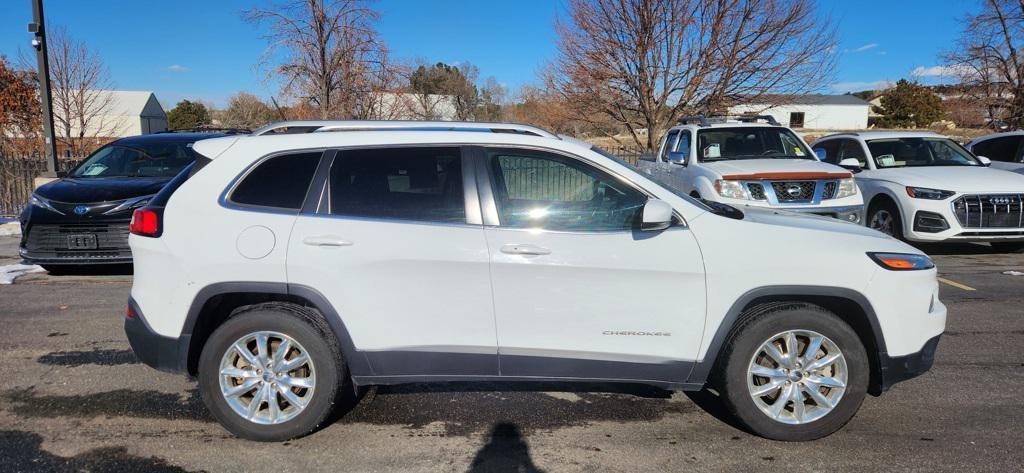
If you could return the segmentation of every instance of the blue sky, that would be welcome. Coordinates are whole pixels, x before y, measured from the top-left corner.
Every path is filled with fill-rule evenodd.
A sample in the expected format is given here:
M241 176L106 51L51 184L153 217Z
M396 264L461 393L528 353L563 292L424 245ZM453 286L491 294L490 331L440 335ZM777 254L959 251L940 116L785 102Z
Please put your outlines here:
M255 2L220 0L131 1L127 0L46 0L47 24L66 26L73 36L87 41L106 61L116 88L128 90L153 90L165 105L184 98L197 98L221 106L234 93L245 90L267 98L277 89L254 68L266 45L257 29L241 20L240 11ZM482 78L493 76L512 90L536 80L537 72L555 53L554 17L566 14L561 0L472 1L464 0L380 0L376 5L382 17L377 27L395 58L458 63L466 60L478 66ZM938 72L939 54L952 45L961 30L956 20L976 6L972 0L818 0L821 10L835 20L839 30L839 66L831 86L822 92L842 92L872 88L883 82L913 77L928 83L942 82L943 78L929 74ZM27 53L31 37L25 26L31 19L30 0L4 0L4 13L0 18L0 54L16 57L19 46Z

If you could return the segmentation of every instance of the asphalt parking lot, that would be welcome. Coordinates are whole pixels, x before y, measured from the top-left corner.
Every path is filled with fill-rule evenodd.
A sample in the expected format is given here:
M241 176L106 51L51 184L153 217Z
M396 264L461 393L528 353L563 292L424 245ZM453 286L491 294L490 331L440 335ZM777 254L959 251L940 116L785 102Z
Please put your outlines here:
M817 471L941 470L1021 471L1024 460L1024 278L1003 271L1024 271L1024 254L992 254L986 245L924 248L933 255L945 280L941 293L951 315L931 373L899 385L881 398L869 398L847 428L823 440L801 444L778 443L753 437L717 419L713 399L636 386L555 384L471 386L456 384L380 388L331 426L309 437L284 443L264 444L234 439L213 421L198 398L195 383L185 377L157 372L135 361L122 331L122 316L131 281L130 275L28 275L0 291L0 471L308 471L313 468L352 471L754 471L766 470ZM17 238L0 236L0 265L16 263Z

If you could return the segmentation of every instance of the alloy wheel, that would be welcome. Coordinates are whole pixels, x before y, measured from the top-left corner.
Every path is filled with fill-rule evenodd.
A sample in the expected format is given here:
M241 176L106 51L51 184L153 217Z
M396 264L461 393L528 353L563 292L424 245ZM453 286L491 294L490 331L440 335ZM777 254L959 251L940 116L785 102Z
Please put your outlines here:
M243 336L233 343L222 356L219 372L221 393L226 402L236 414L254 423L267 425L287 422L302 412L312 399L316 383L314 364L305 349L291 337L278 332L260 331Z
M895 220L892 214L887 210L878 210L873 214L869 223L869 227L891 236L894 236L894 228Z
M755 352L748 367L747 382L749 393L757 407L772 420L788 424L806 424L826 416L838 405L844 395L848 380L847 362L843 354L832 340L816 332L805 330L791 330L774 335L762 343Z

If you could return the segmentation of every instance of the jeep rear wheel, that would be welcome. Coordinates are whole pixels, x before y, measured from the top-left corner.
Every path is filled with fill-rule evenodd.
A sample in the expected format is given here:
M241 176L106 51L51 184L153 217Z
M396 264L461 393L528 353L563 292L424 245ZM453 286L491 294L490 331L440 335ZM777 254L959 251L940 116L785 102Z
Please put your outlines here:
M856 333L839 317L819 307L807 304L777 304L759 309L739 327L729 341L723 354L724 371L720 372L718 385L725 403L731 413L754 434L777 440L792 441L814 440L833 433L844 425L854 416L865 396L869 377L869 366L866 352Z
M333 337L315 318L301 307L281 304L263 304L245 308L215 330L204 347L199 362L199 382L203 400L211 412L224 427L239 437L262 441L282 441L310 433L325 423L339 401L345 379L345 367Z

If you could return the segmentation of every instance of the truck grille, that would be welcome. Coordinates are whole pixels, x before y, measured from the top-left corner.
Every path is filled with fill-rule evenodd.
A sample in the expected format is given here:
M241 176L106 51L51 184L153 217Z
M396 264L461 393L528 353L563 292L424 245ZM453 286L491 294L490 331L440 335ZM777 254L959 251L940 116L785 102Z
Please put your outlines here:
M129 230L128 223L108 224L38 224L30 226L26 235L25 248L30 258L105 259L131 257L128 241ZM96 247L88 249L70 249L69 244L69 235L95 235Z
M752 200L766 200L765 190L762 184L758 183L749 183L747 184Z
M779 202L808 201L814 197L816 181L772 181L770 183ZM795 192L790 193L791 189Z
M835 197L837 190L837 181L828 181L824 183L824 188L822 194L822 199L831 199Z
M953 208L955 216L962 227L967 228L1022 228L1024 223L1024 194L986 194L982 195L965 195L953 201Z

